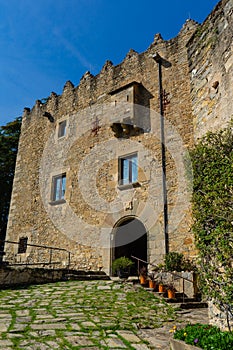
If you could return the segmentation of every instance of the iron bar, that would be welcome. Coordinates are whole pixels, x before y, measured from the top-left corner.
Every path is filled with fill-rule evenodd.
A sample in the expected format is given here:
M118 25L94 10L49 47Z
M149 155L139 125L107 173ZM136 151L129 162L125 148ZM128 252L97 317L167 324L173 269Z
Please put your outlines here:
M67 253L67 263L69 268L71 261L71 252L64 248L53 247L51 246L46 246L37 244L33 244L27 243L27 247L32 247L46 249L50 250L49 257L49 262L44 262L30 263L27 261L24 263L16 263L10 264L11 266L16 265L47 265L51 264L53 265L61 263L61 261L59 262L52 262L52 252L56 250L57 251L62 251ZM11 244L15 244L19 245L19 242L12 241L6 240L2 240L1 242Z
M46 246L42 245L34 244L27 243L27 246L29 246L41 248L50 249L63 251L70 252L67 249L63 248L54 247L50 246ZM19 244L18 242L5 240L6 241L1 241L5 243Z
M179 275L173 272L169 271L169 272L171 275L176 277L180 279L180 278L187 281L192 283L193 285L194 281L187 278ZM131 254L131 258L132 258L147 264L148 265L154 266L154 267L158 268L158 266L156 264L150 263L146 261L136 257L132 255Z
M22 263L12 263L8 265L10 266L27 266L42 265L52 265L61 264L61 262L59 261L55 261L57 262L45 262L29 263L28 262Z

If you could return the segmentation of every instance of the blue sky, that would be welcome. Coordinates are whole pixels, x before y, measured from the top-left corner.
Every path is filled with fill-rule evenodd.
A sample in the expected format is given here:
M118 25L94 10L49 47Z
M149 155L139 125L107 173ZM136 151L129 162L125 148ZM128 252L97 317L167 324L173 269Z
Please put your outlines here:
M169 40L178 34L186 19L192 18L201 24L219 1L215 0L168 0L164 1L154 0L39 0L0 0L0 125L4 125L17 117L22 115L24 107L33 107L35 101L49 96L52 91L60 94L66 81L71 80L76 87L84 73L88 70L94 75L98 74L107 59L111 60L115 65L121 62L131 48L140 53L146 50L152 42L155 34L160 33L165 40Z

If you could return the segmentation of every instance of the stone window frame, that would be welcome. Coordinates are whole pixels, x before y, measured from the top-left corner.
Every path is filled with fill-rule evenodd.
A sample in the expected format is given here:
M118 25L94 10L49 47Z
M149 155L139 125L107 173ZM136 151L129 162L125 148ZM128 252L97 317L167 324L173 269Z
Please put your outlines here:
M67 186L67 176L66 172L63 172L52 176L51 196L51 200L50 204L54 205L61 204L66 202L65 197L66 190ZM64 182L63 184L63 179L65 179L65 188L63 188ZM57 190L59 191L58 198L57 197L56 198ZM58 180L61 180L60 184L59 184ZM59 189L56 187L59 186Z
M58 138L61 138L66 136L67 130L67 120L62 120L64 121L60 121L58 124Z
M123 189L132 187L136 187L139 185L138 178L138 168L139 170L138 162L139 158L138 156L138 152L132 152L118 157L118 187L119 189ZM128 174L126 178L126 182L124 182L124 173L123 175L124 169L124 161L129 161L129 163ZM135 156L137 160L136 167L136 177L134 180L133 177L134 175L133 174L134 170L133 169L134 162L131 161L131 159L135 158Z
M69 121L68 117L65 117L57 121L56 134L56 140L58 141L66 139L68 136L68 131ZM61 134L61 133L62 129L64 133ZM64 124L65 122L65 126L64 128Z

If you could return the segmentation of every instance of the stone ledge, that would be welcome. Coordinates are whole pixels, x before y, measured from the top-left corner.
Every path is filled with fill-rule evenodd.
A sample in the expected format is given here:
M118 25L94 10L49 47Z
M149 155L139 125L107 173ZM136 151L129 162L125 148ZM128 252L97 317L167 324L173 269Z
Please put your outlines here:
M201 348L187 344L183 341L176 339L171 339L170 343L171 349L172 350L201 350Z
M13 287L21 285L40 284L52 282L72 280L72 279L85 280L102 280L111 279L102 271L86 271L82 270L60 269L36 268L23 267L1 266L0 271L0 289L6 288Z

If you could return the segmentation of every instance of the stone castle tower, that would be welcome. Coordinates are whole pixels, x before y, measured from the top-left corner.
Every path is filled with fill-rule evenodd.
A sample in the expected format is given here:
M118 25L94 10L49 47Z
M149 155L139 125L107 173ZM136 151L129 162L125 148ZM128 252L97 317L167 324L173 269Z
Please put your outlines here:
M233 0L221 0L201 26L191 20L186 21L178 36L165 42L160 35L156 35L153 42L145 52L139 54L131 49L121 64L115 66L108 60L98 75L94 76L89 72L85 73L77 87L68 81L64 86L63 93L59 96L52 92L45 103L38 100L32 110L25 108L23 119L6 240L20 244L5 244L6 260L16 263L42 264L50 259L48 251L41 246L62 248L53 252L53 258L65 266L68 252L70 266L86 270L102 270L110 274L113 259L122 256L133 256L151 263L160 263L167 251L179 251L191 258L196 255L193 236L191 230L192 219L190 200L192 189L192 170L188 155L189 148L193 146L196 140L208 131L222 128L232 117L233 84L232 33Z

